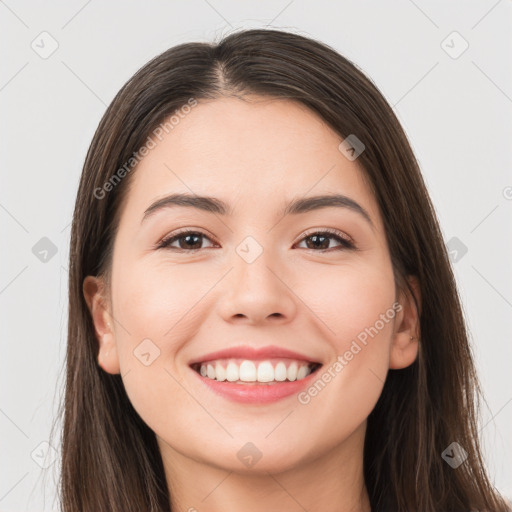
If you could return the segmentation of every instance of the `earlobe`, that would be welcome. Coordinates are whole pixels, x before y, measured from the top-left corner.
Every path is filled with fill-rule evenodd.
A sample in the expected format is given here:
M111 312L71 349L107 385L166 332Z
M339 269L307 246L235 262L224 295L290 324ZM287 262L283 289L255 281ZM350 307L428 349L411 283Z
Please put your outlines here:
M415 276L409 276L408 280L413 291L414 297L409 293L401 292L400 303L403 306L401 312L396 316L395 329L390 350L390 358L389 365L390 369L401 369L409 366L417 359L419 348L419 342L421 306L421 292L418 280Z
M391 348L389 368L392 369L402 369L411 365L417 358L419 347L419 341L416 337L408 335L407 333L401 333L396 335Z
M108 343L104 344L100 344L98 356L98 363L101 368L106 372L112 374L120 374L120 367L119 360L117 352L117 346L114 342L112 345Z
M116 374L120 373L120 368L115 337L115 331L105 284L102 278L93 276L87 276L83 283L83 291L84 297L91 315L94 329L99 348L98 353L98 363L107 373Z

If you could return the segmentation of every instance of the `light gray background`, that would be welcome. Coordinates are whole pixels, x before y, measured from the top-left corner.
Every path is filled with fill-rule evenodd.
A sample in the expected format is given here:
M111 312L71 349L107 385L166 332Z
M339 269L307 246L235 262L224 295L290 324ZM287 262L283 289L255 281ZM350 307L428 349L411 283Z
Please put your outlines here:
M512 239L511 235L512 189L511 161L512 119L512 1L452 1L338 2L297 0L245 2L226 0L164 1L71 1L35 2L0 0L0 37L3 61L0 73L1 143L0 221L2 246L0 272L1 341L0 435L0 511L55 510L55 480L58 475L58 442L50 440L50 427L56 408L66 339L68 243L71 218L79 176L88 145L106 106L131 75L151 58L171 46L188 41L209 41L240 27L275 27L322 39L359 65L375 82L395 110L408 135L422 167L448 246L466 245L467 253L453 261L487 404L482 410L481 431L489 472L497 488L512 497L512 379L510 367L512 351ZM42 237L48 237L57 248L56 255L43 262L31 250ZM31 48L31 43L41 52L51 50L51 38L39 35L46 30L59 46L46 60ZM455 59L465 42L451 32L457 31L470 47ZM51 465L45 472L39 465Z

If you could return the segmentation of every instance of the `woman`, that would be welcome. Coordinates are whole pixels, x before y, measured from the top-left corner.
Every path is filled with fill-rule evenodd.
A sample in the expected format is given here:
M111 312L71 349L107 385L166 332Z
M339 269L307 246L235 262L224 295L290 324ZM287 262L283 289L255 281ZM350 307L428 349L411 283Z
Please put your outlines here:
M507 506L488 480L480 452L475 413L479 390L456 286L435 214L414 155L394 113L374 85L355 65L327 46L309 38L274 30L245 30L230 35L217 44L190 43L171 48L140 69L118 93L102 119L87 154L74 212L70 258L70 303L62 459L62 502L64 511L233 511L237 510L428 511L507 511Z

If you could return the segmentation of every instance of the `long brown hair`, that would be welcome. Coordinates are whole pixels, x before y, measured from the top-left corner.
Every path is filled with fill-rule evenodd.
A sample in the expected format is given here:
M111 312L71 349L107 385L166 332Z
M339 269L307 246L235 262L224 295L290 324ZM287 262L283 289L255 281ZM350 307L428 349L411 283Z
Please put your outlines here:
M434 209L409 142L394 113L374 84L353 63L322 42L289 32L257 29L236 31L217 43L185 43L167 50L142 67L119 91L99 123L85 160L74 211L69 264L69 307L66 385L63 410L61 494L62 508L64 512L91 511L170 511L170 496L155 435L138 415L127 397L121 376L106 373L97 364L98 346L93 325L81 288L86 275L106 275L112 263L112 246L119 220L120 208L136 166L125 166L145 143L150 133L191 101L249 94L295 100L312 109L344 139L354 133L366 146L358 161L378 203L386 232L397 288L413 294L406 277L415 275L421 288L420 349L417 360L403 370L390 370L379 400L368 419L364 450L364 477L372 509L377 512L496 511L509 510L487 477L479 446L477 419L480 392L457 289ZM455 441L467 452L467 460L454 470L440 454Z

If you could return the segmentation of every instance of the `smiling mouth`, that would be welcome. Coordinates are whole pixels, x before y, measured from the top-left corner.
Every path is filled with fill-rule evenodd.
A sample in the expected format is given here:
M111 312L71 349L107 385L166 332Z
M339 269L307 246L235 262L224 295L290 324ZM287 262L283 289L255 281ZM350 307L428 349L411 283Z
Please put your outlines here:
M288 382L299 381L307 377L318 370L323 364L312 362L277 358L264 360L232 359L224 359L199 363L195 363L190 366L193 370L204 378L220 382L245 385L275 385Z

